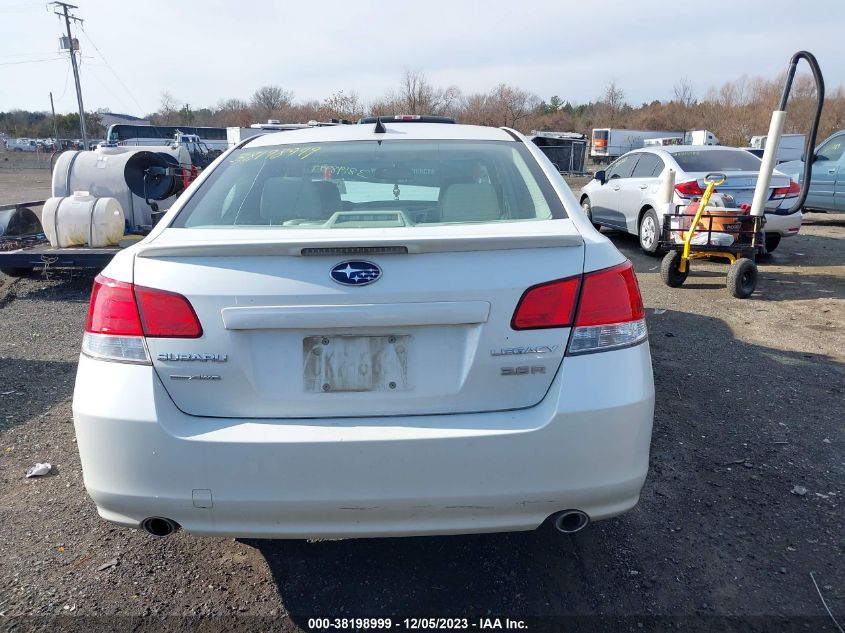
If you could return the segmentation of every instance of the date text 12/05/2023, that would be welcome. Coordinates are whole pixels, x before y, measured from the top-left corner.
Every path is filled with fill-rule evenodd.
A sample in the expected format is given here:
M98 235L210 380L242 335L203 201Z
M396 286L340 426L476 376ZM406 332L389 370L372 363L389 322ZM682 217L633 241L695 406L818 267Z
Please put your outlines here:
M384 618L308 618L308 628L316 630L358 630L362 629L383 630L397 629L406 630L442 630L446 629L457 630L524 630L529 627L524 620L507 618L487 617L475 619L465 618L451 618L424 617L420 618L404 618L400 619Z

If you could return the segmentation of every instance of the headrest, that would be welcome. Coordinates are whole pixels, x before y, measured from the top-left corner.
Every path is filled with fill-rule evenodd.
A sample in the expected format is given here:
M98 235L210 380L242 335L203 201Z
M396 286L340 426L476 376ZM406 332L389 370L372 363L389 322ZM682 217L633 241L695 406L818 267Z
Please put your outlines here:
M317 189L320 200L322 211L328 216L342 209L342 203L340 193L336 184L330 181L314 181L313 184Z
M456 183L446 187L441 199L441 206L442 222L480 222L501 219L501 212L495 188L490 183Z
M323 212L320 195L313 182L299 178L274 177L268 179L265 183L262 192L260 207L260 214L262 219L267 220L272 224L280 224L292 219L324 220L328 218L327 214Z

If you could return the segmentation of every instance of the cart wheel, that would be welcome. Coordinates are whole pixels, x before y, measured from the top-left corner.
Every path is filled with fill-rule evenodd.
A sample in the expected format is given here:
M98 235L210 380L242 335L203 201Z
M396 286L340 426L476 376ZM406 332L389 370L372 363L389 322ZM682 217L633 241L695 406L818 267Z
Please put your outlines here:
M661 264L661 277L666 285L673 288L682 286L688 276L689 268L689 260L687 263L686 272L681 272L679 268L682 257L680 252L675 250L670 250L664 257Z
M730 267L727 276L726 286L731 295L737 298L743 299L749 297L754 291L756 287L758 272L757 266L751 259L745 258L739 258Z

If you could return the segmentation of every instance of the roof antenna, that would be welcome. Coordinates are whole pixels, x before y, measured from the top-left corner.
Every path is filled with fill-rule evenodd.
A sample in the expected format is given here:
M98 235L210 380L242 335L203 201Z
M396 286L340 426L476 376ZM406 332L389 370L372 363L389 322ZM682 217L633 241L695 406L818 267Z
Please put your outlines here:
M380 117L377 117L376 124L375 123L374 133L378 134L382 134L386 133L386 129L382 122Z

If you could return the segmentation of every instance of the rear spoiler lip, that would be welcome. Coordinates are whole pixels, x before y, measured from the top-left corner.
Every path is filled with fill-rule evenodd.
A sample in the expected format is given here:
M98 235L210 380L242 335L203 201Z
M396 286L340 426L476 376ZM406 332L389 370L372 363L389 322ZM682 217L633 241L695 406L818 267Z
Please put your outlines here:
M303 249L310 248L379 247L394 246L406 247L409 254L498 250L509 250L538 248L583 247L584 241L581 235L527 234L523 235L479 236L425 236L408 238L390 237L374 237L365 241L346 238L332 239L309 239L221 241L139 244L135 253L136 257L151 258L225 256L302 256Z

